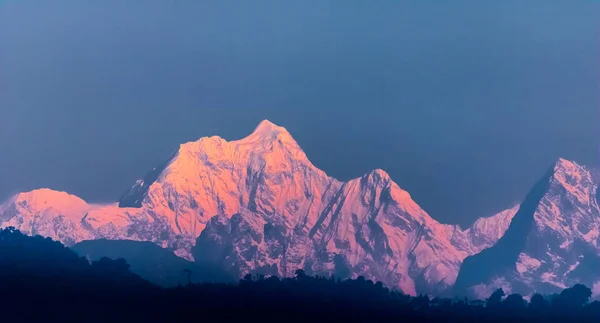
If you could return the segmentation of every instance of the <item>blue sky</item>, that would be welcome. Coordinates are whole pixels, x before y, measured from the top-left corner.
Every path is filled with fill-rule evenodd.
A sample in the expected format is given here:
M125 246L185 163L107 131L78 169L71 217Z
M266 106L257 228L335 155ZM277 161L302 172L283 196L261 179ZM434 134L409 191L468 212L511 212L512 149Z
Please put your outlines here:
M182 143L212 134L235 140L249 134L261 119L268 119L290 130L315 165L341 180L357 177L375 168L382 168L438 221L464 224L517 203L557 157L563 157L593 166L599 164L600 44L600 3L593 1L163 1L59 1L23 0L0 3L0 200L18 191L42 187L66 190L92 201L114 200L138 178L157 165Z

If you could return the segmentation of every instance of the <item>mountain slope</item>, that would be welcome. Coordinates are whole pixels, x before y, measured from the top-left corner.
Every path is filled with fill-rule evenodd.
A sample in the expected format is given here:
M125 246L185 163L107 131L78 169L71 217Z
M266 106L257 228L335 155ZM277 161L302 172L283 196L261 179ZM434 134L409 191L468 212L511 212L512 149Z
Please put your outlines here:
M456 225L448 225L451 233L450 239L453 245L471 255L477 254L483 250L493 246L504 234L506 230L509 226L513 218L520 208L520 204L510 209L505 210L491 217L483 217L476 220L470 227L465 230Z
M487 294L492 289L501 287L510 292L517 292L526 295L534 292L547 293L555 292L577 283L583 283L593 287L600 277L593 268L600 262L599 252L600 210L598 203L599 196L597 176L590 170L571 161L560 159L532 190L524 201L506 233L495 246L465 260L461 268L455 288L457 292L480 296Z
M81 199L75 196L62 192L58 192L47 189L17 194L0 206L0 222L4 228L10 226L15 227L25 234L32 235L40 235L70 244L81 240L90 238L89 232L75 229L79 224L83 215L90 209L89 205Z
M288 275L301 268L316 274L351 276L363 275L409 293L442 291L454 283L462 259L492 245L501 237L516 210L510 210L488 219L477 221L471 228L464 230L457 226L441 224L432 218L382 170L376 170L360 178L345 182L329 177L313 165L286 129L264 120L249 137L230 142L218 137L210 137L183 144L167 162L154 169L125 193L117 205L89 205L80 199L63 193L41 190L18 195L0 207L2 226L14 226L30 234L41 234L71 245L80 241L97 239L149 241L175 252L178 256L219 265L240 276L253 272Z
M154 242L164 248L168 248L172 245L179 245L181 240L185 246L186 241L177 236L162 217L152 217L136 208L120 208L115 204L100 205L90 204L71 194L45 189L40 189L29 192L17 194L4 203L0 205L0 227L14 227L29 235L41 235L63 243L68 246L85 240L100 239L149 241Z
M234 274L242 276L247 273L258 273L284 276L293 274L296 269L304 269L308 274L333 275L343 278L362 275L368 278L382 281L389 286L398 286L408 293L439 293L453 284L460 264L465 257L495 243L494 234L482 241L476 241L482 229L481 221L496 224L501 236L516 211L511 210L475 223L473 227L463 231L457 226L442 225L431 218L380 169L360 178L346 183L336 192L335 197L319 214L319 218L313 226L307 226L302 220L291 227L283 216L261 214L244 210L231 217L219 216L213 218L198 239L193 254L195 258L219 264Z

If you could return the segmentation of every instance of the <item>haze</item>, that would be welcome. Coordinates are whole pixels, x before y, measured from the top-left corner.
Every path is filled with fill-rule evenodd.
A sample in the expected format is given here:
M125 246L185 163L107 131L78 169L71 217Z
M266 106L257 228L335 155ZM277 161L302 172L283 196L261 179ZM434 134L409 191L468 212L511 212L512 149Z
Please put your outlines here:
M323 1L226 1L2 1L0 4L0 200L20 191L43 187L69 191L90 201L114 201L140 177L167 158L181 143L212 134L234 140L250 133L260 120L267 119L289 130L316 166L342 181L381 167L431 215L442 222L463 224L515 205L559 156L593 166L599 163L600 1Z

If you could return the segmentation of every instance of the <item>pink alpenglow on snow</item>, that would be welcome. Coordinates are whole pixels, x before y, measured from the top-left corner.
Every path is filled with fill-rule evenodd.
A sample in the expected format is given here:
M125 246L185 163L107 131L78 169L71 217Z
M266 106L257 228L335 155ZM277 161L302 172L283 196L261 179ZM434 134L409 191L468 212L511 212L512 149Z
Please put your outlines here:
M502 236L518 208L505 211L496 216L479 220L470 228L463 230L457 226L441 224L432 218L382 170L375 170L364 176L345 182L331 178L313 165L287 130L265 120L246 138L229 142L215 135L181 145L174 157L161 167L155 169L143 180L138 181L117 205L89 205L77 197L60 192L41 190L20 194L0 206L0 220L3 227L13 226L29 234L40 234L70 245L88 239L123 239L149 241L173 250L180 257L215 263L241 276L256 272L286 276L293 275L296 269L305 269L308 273L344 277L364 276L411 294L440 292L453 285L464 258L492 245Z

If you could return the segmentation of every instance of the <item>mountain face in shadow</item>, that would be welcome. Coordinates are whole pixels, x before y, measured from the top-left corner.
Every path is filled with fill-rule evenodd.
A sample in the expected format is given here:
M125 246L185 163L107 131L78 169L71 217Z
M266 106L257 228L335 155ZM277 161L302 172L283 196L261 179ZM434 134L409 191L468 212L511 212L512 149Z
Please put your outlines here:
M555 293L569 286L580 283L593 286L599 282L600 276L596 270L591 270L598 262L600 251L600 208L597 201L599 180L594 172L571 161L560 159L529 193L505 234L494 246L473 256L466 258L461 267L454 290L454 294L481 297L500 287L509 292L530 295L534 293Z
M546 192L553 172L549 171L534 187L530 192L514 217L509 227L502 238L493 246L475 255L467 257L461 266L454 289L454 294L459 295L466 293L467 288L490 280L495 276L503 273L514 265L518 258L519 254L525 245L528 234L530 233L533 222L533 215L540 201Z
M192 283L218 282L225 283L237 281L218 267L188 261L175 255L172 251L162 248L150 242L144 242L121 240L101 240L84 241L71 247L77 254L90 260L95 261L104 257L112 259L125 259L130 266L130 270L144 279L163 287L174 287L180 285L187 285L190 278Z
M119 200L118 206L121 208L141 208L143 200L146 198L149 189L152 184L157 180L164 170L168 167L171 162L177 155L175 152L170 158L158 167L154 168L152 171L148 172L146 176L142 179L137 181L134 186L126 191L123 195Z

